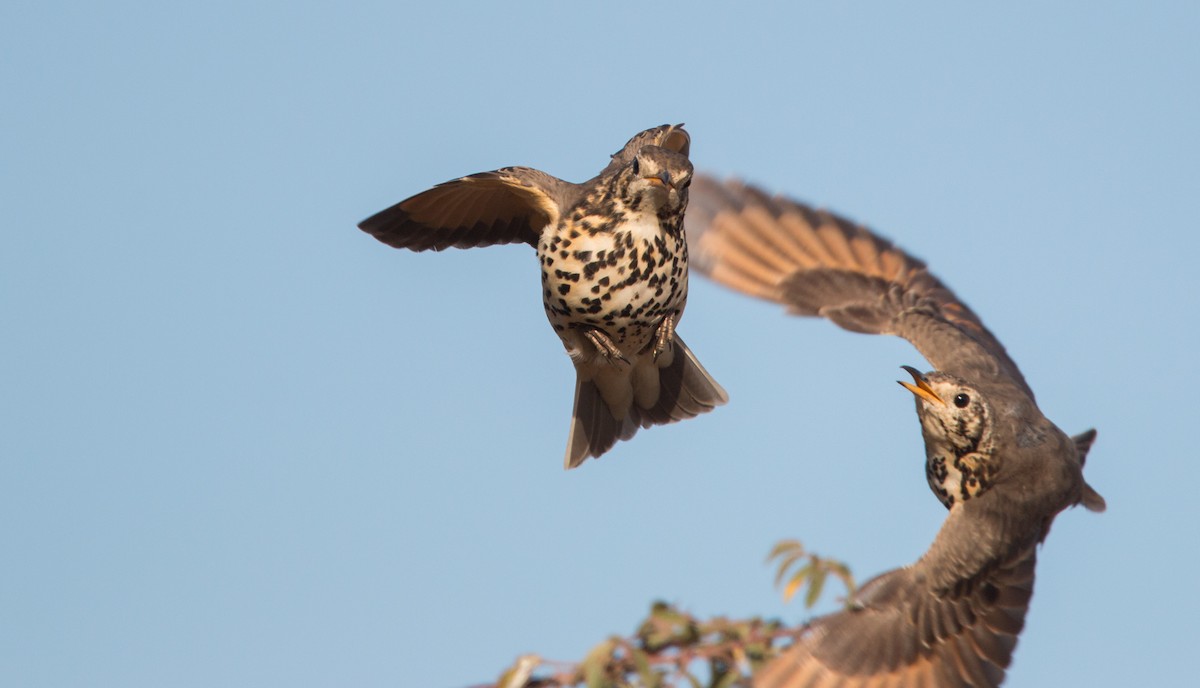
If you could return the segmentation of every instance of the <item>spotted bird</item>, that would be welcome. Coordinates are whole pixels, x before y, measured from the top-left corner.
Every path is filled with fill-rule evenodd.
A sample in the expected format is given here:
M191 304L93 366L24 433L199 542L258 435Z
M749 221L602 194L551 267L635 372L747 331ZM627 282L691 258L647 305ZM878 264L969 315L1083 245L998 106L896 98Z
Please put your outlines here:
M885 240L841 218L733 181L724 183L698 175L686 224L696 269L733 290L785 305L792 314L824 317L852 332L897 335L909 340L937 370L926 374L906 366L914 382L900 382L914 394L926 450L926 474L930 487L949 513L929 550L915 564L874 577L853 596L847 610L814 619L796 632L793 644L754 675L757 688L993 687L1002 683L1027 612L1033 587L1036 550L1059 512L1078 503L1093 511L1104 511L1105 501L1084 481L1082 470L1095 430L1070 438L1041 413L1023 376L1000 343L975 314L917 260Z
M542 299L548 318L577 370L574 408L565 459L567 469L606 452L619 440L628 440L638 429L694 417L728 401L726 393L703 368L675 331L686 305L688 281L687 245L682 226L693 169L689 159L690 137L681 125L664 125L634 135L597 176L581 184L570 183L529 167L510 167L474 174L434 186L364 220L358 227L390 246L418 251L526 242L536 248L541 268Z

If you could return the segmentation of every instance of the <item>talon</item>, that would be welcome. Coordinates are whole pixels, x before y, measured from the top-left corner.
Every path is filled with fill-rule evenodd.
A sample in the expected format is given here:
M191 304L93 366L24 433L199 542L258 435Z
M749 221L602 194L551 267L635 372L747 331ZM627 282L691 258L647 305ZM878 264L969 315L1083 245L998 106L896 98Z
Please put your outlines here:
M673 314L666 317L660 324L657 330L656 342L653 351L653 359L657 362L661 355L673 352L673 343L677 314Z
M589 328L583 333L594 346L599 353L610 363L614 365L630 365L629 360L625 357L620 349L607 334L600 330L595 328Z

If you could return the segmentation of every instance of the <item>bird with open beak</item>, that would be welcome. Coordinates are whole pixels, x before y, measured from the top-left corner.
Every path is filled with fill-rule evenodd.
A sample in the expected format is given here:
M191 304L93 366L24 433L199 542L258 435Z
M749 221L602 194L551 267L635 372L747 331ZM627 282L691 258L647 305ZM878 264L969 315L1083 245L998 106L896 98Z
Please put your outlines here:
M797 631L793 645L767 664L753 678L759 688L923 686L949 688L998 686L1003 680L1026 615L1033 587L1036 552L1058 513L1078 503L1093 511L1104 511L1104 500L1084 481L1082 467L1096 432L1089 430L1071 439L1040 412L1029 386L1007 352L977 316L916 259L862 227L788 199L772 197L751 186L697 176L687 221L694 267L713 280L747 294L783 304L795 315L821 316L853 332L898 335L908 340L936 369L926 375L906 365L913 382L899 382L914 395L925 444L927 483L949 512L931 547L915 564L879 575L857 591L847 610L814 619Z

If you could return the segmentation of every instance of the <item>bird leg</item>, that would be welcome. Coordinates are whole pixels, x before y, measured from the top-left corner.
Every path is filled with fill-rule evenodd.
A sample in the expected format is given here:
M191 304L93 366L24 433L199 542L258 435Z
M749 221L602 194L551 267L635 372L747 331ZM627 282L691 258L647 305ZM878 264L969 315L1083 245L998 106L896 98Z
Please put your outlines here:
M653 359L657 362L660 356L667 354L664 365L669 365L673 351L673 346L676 322L678 318L678 313L672 313L664 318L660 323L657 329L653 352Z
M583 334L593 345L601 356L611 364L616 367L626 366L630 365L629 360L625 357L620 349L604 331L594 327L588 327L583 329Z

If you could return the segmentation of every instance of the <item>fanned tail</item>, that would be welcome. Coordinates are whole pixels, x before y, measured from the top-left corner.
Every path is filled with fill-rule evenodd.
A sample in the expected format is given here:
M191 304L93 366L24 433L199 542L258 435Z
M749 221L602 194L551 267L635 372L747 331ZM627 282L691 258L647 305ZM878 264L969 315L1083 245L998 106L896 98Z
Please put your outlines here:
M635 402L627 404L628 411L619 420L601 394L600 389L594 381L577 378L574 409L564 465L568 469L577 467L590 457L599 457L613 447L617 441L631 439L640 427L647 428L692 418L728 402L728 395L703 367L683 341L677 335L674 340L674 353L670 365L658 370L658 392L652 405L643 408ZM630 395L635 399L639 397L634 390ZM632 385L636 376L628 375Z

